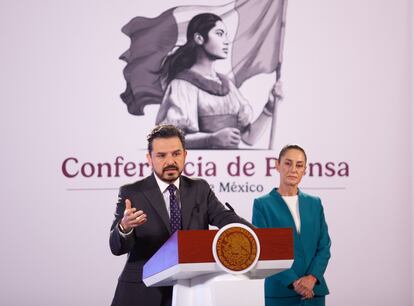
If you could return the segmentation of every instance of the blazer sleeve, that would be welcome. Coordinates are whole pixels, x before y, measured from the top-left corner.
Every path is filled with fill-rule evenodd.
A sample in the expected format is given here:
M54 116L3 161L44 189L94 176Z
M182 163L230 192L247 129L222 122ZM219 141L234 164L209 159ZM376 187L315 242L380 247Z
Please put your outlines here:
M259 228L268 228L269 226L263 213L261 209L260 210L260 205L257 199L254 200L252 216L252 224Z
M255 199L253 204L252 223L259 228L271 228L272 226L268 220L268 218L271 218L273 212L269 210L267 212L264 206L269 202L263 201ZM291 268L277 274L280 281L283 285L287 287L291 287L293 282L299 278L299 277L292 268Z
M123 216L125 208L125 200L128 199L126 189L123 185L120 189L116 206L116 210L114 214L114 219L111 227L110 234L110 238L109 240L111 252L115 255L120 255L128 253L132 248L135 242L135 237L134 232L126 236L121 235L120 231L118 226Z
M320 282L326 269L331 255L330 250L331 242L330 237L328 233L328 229L324 214L323 208L320 202L320 216L319 214L320 221L320 234L317 247L317 251L310 264L307 274L311 274L316 277Z

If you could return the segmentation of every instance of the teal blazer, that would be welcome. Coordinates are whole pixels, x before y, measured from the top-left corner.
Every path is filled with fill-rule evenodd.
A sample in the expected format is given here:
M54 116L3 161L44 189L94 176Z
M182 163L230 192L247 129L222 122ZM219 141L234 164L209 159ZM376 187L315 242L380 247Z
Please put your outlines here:
M293 289L292 283L300 277L311 274L317 278L317 282L314 288L315 296L326 296L329 292L323 275L326 269L330 256L330 249L331 243L320 198L303 193L299 190L298 197L301 226L300 235L296 230L293 218L287 205L275 188L270 193L256 199L254 201L252 223L259 228L284 228L288 227L293 228L294 234L294 261L291 268L265 279L265 297L290 297L299 295Z

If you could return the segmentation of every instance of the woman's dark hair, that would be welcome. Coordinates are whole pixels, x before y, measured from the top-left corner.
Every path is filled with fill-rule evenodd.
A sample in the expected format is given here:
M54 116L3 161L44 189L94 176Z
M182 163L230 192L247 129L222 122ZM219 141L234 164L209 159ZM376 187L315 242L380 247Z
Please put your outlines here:
M178 73L190 68L195 64L197 55L196 48L198 47L194 41L194 34L199 33L203 38L206 43L208 40L208 33L216 24L216 22L223 20L218 16L211 13L202 13L204 14L199 14L193 17L190 21L187 28L187 42L181 46L172 54L166 57L166 58L162 64L161 71L161 80L167 84L173 80Z
M307 156L304 149L298 145L294 144L289 144L285 146L281 149L281 150L279 154L278 161L280 162L282 158L286 153L289 150L293 149L301 151L303 153L305 160L305 164L307 161Z

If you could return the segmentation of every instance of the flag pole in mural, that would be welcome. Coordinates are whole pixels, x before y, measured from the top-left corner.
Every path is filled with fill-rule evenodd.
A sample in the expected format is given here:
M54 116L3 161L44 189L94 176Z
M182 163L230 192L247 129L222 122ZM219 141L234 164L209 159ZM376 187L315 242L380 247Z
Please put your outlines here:
M131 46L120 58L128 63L124 69L124 75L126 82L126 90L120 95L127 107L129 113L135 115L144 115L144 106L151 104L161 104L165 93L165 87L161 78L161 67L166 57L174 53L178 46L186 44L186 31L190 20L195 16L202 13L212 13L221 17L224 23L231 29L229 37L232 51L226 59L228 66L224 73L238 89L245 81L258 74L275 72L281 64L281 57L283 42L283 31L287 0L238 0L219 6L181 6L169 9L156 18L135 17L122 28L122 32L131 38ZM271 133L271 143L275 134ZM272 117L275 123L276 118Z
M286 23L287 5L288 1L286 0L283 4L283 9L282 20L280 29L280 33L278 37L280 37L279 50L279 60L278 64L276 68L276 81L279 81L281 78L281 68L283 60L284 38L285 37ZM277 119L276 121L278 108L280 100L281 99L278 99L275 104L272 119L270 134L269 146L269 150L275 150L275 140L274 142L275 136L276 127Z

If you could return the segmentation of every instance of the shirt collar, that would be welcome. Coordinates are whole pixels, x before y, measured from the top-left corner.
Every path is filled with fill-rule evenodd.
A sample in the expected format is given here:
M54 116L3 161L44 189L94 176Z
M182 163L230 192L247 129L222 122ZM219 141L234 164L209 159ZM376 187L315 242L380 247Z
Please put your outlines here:
M159 187L160 190L163 194L166 190L166 188L172 183L168 183L163 181L154 173L155 178ZM174 184L178 191L179 189L179 187L180 177L176 179L172 184Z

